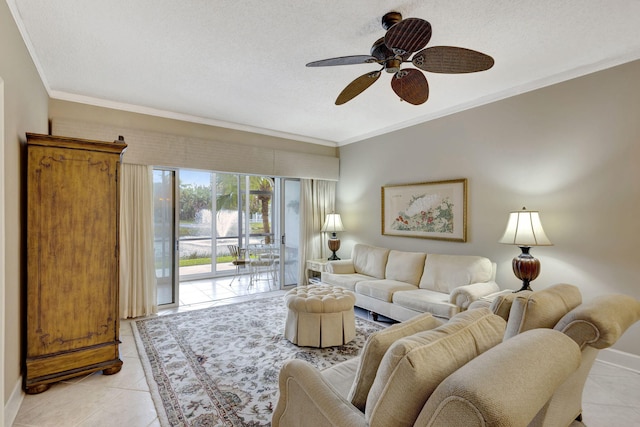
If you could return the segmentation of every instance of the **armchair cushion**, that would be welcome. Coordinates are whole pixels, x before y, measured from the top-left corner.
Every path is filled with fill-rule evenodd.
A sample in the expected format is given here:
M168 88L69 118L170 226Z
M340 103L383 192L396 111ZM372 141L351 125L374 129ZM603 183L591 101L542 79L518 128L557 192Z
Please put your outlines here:
M332 426L367 427L362 413L342 396L338 394L331 384L327 381L314 366L304 360L292 359L284 363L279 375L279 399L272 416L271 426L276 427Z
M383 358L366 401L365 416L367 422L375 421L375 425L412 426L430 395L444 378L480 354L501 342L505 327L505 321L487 308L483 308L457 314L447 323L435 329L415 334L397 341L391 346Z
M395 324L387 328L376 332L369 336L362 349L360 354L359 363L354 382L349 392L348 397L352 404L364 412L367 396L375 378L378 367L385 353L392 344L399 339L419 332L429 330L439 326L443 323L428 313L417 316L405 322Z
M519 295L514 299L510 310L507 328L504 338L506 340L520 333L531 329L540 328L553 328L563 316L582 303L581 293L577 287L569 284L557 284L542 290Z

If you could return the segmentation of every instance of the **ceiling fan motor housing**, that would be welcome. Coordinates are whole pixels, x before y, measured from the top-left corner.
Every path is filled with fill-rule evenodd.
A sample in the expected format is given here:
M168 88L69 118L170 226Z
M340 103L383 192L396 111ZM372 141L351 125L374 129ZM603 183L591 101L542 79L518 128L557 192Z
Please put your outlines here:
M387 30L392 26L402 20L402 15L398 12L393 11L385 14L382 18L382 25L383 29Z

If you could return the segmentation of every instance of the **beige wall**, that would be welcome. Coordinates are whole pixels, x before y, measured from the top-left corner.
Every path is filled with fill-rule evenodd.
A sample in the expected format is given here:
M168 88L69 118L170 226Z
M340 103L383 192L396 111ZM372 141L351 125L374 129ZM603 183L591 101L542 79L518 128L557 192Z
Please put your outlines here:
M63 101L51 100L50 105L50 130L53 134L75 137L110 141L122 135L129 146L123 156L123 162L159 166L288 177L330 180L337 181L339 174L339 161L337 157L337 148L252 133L197 124Z
M60 100L51 99L49 103L49 116L52 120L61 119L69 119L104 125L110 125L116 128L124 128L204 139L216 142L237 143L244 145L252 145L277 150L329 156L337 156L337 148L316 144L312 144L270 136L223 128L140 114Z
M498 263L498 282L501 287L516 289L520 286L511 269L510 260L520 252L517 247L496 243L503 233L509 211L527 208L540 211L545 231L555 246L531 248L531 253L541 260L542 274L532 283L533 289L541 289L555 283L566 282L579 286L586 300L603 293L618 292L640 298L637 243L640 237L640 109L640 61L631 63L375 138L340 148L341 174L337 192L337 209L342 215L346 231L342 236L341 258L348 257L354 241L401 249L441 253L485 255ZM389 184L432 181L468 177L468 243L461 243L383 236L380 231L380 187ZM614 348L640 356L640 324L635 324ZM438 80L435 76L431 84L435 89Z
M4 274L5 298L2 302L5 314L4 392L5 405L20 378L21 352L21 289L24 285L24 247L21 231L25 216L24 200L22 189L26 132L47 133L47 120L48 96L14 22L6 2L0 2L0 77L4 82L4 144L2 148L3 153L5 194L0 209L4 209L5 223L5 252L4 257L5 269L0 274Z

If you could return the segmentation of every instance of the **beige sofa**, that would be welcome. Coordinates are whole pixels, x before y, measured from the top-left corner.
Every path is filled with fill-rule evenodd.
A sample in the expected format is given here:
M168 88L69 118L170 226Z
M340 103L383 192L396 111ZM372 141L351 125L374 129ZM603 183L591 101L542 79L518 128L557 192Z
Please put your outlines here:
M367 341L359 357L322 371L302 360L292 360L285 363L279 377L280 396L272 418L272 427L357 426L448 426L526 426L546 404L560 384L577 369L580 363L580 352L576 343L561 332L545 329L525 332L502 344L506 321L486 308L460 313L443 325L429 314L423 314L373 334Z
M321 277L323 283L340 286L356 293L356 306L398 321L407 320L421 313L428 312L439 318L448 319L468 308L470 304L482 297L500 291L499 286L495 283L496 265L487 258L479 256L447 255L407 252L361 244L357 244L353 247L351 259L329 262Z

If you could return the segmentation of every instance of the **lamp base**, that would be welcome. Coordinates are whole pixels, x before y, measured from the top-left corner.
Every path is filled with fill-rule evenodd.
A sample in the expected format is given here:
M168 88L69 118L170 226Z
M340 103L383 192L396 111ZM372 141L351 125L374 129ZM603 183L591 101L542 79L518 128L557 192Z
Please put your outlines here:
M528 290L529 291L533 291L528 282L526 284L524 280L521 288L517 290L513 291L513 293L518 293L522 291Z
M332 251L332 255L327 259L329 260L340 260L340 259L336 254L340 247L340 240L336 238L332 238L328 240L328 246L331 251Z
M528 253L531 247L521 246L522 253L512 260L512 265L513 271L516 277L522 280L522 287L514 292L520 292L526 290L532 290L529 283L539 276L540 268L540 261Z

